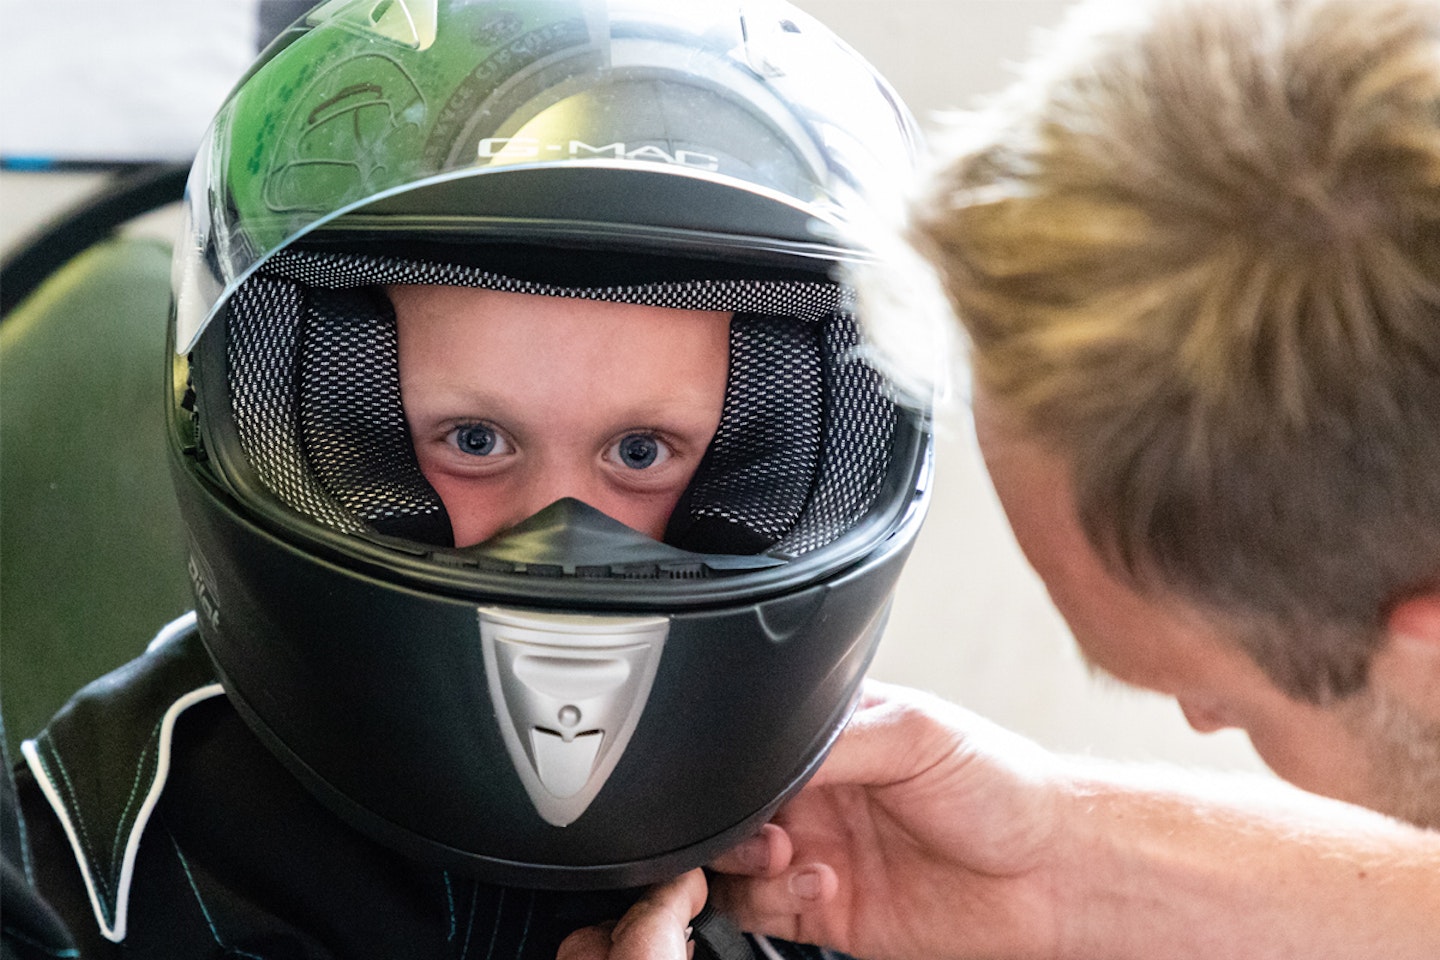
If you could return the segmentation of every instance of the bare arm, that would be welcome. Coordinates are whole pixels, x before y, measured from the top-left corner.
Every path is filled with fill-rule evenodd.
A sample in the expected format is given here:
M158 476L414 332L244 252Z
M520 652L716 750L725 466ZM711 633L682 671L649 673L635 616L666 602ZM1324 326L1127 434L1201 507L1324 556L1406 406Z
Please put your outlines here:
M1087 769L1079 767L1067 800L1070 841L1057 865L1057 892L1066 926L1059 957L1288 958L1419 958L1436 956L1440 946L1440 834L1411 827L1349 805L1314 797L1279 783L1252 778L1168 773L1156 768Z

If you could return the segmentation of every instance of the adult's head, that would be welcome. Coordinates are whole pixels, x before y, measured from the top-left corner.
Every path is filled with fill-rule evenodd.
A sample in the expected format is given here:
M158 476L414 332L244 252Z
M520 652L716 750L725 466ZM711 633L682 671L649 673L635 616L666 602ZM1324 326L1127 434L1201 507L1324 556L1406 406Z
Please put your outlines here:
M1081 6L1022 80L987 113L959 120L913 213L912 239L937 267L970 340L980 437L1018 536L1091 658L1124 678L1176 694L1197 726L1244 725L1270 763L1297 782L1434 823L1440 812L1440 428L1440 7L1431 0L1167 0ZM1388 795L1402 769L1430 780L1410 797ZM1215 676L1179 664L1189 655L1228 668Z
M839 263L868 255L854 225L883 203L913 151L911 118L872 69L820 25L789 6L658 0L345 0L322 5L274 43L220 112L195 167L188 195L192 244L179 252L172 450L190 540L200 632L232 700L254 730L315 794L358 828L406 853L524 886L595 887L637 885L701 863L754 828L814 769L841 724L882 628L893 585L922 514L928 441L923 419L895 405L883 380L859 359L851 292L830 277ZM567 405L539 427L593 443L616 376L703 377L709 424L684 426L691 478L662 508L632 516L594 487L557 485L551 469L495 502L458 493L430 459L434 439L481 458L523 438L486 432L510 423L467 404L448 412L426 391L447 376L483 403L531 387L568 364ZM605 442L634 469L653 454L626 438L662 435L663 424L622 416ZM696 353L667 337L649 322L709 324ZM638 396L659 415L689 383ZM582 351L606 368L597 380L572 368Z

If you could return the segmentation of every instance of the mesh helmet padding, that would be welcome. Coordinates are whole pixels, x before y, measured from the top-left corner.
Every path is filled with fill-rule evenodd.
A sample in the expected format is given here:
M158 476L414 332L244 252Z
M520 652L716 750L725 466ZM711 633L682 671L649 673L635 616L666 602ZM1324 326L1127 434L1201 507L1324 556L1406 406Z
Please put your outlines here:
M693 280L579 288L518 279L469 265L293 249L280 252L240 287L230 303L227 364L233 415L243 451L264 486L289 507L333 529L352 534L369 530L448 545L450 533L443 505L419 470L401 405L393 312L378 286L388 284L452 284L524 293L733 312L730 373L718 433L671 520L667 541L695 551L804 553L834 540L870 509L888 466L897 413L880 377L854 353L858 340L850 290L824 280Z
M312 289L300 344L299 421L302 448L319 484L353 515L383 533L438 544L450 544L453 538L447 513L439 497L421 472L403 411L400 390L396 325L389 301L375 288L334 290Z
M296 283L256 274L238 288L229 306L226 366L232 416L243 452L258 478L271 493L294 510L326 526L348 533L361 533L367 525L334 500L318 480L302 447L297 399L299 393L297 372L302 320L309 307L306 289Z
M822 365L825 372L825 417L817 482L797 523L777 544L775 548L793 556L803 554L825 545L853 527L869 510L879 494L889 468L898 412L882 376L859 355L860 333L853 313L833 313L823 325L821 336Z
M770 547L794 526L813 488L820 462L824 407L824 380L817 326L791 318L762 315L735 315L731 328L731 364L722 419L705 457L673 514L665 538L676 545L704 544L714 551L736 554L758 553Z

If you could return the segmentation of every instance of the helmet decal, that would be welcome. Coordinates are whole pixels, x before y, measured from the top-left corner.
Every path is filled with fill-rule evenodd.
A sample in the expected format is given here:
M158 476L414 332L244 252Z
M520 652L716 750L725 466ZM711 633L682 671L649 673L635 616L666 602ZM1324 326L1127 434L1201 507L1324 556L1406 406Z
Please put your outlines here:
M276 152L263 182L264 205L272 213L323 212L333 204L354 202L394 183L398 158L418 148L426 107L424 95L401 63L384 54L369 54L339 63L318 76L313 84L318 93L295 99L296 110L280 135L286 148Z

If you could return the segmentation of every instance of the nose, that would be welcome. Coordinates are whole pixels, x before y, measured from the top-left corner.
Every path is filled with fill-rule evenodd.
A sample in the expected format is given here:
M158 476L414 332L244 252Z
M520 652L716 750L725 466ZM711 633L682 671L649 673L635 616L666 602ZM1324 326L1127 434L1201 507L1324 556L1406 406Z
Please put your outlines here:
M569 497L599 509L605 510L604 489L591 471L576 468L567 464L557 464L536 471L511 509L505 528L512 527L524 521L559 500Z
M1211 704L1200 704L1180 698L1178 704L1188 723L1193 729L1202 734L1215 732L1237 725L1229 719L1221 707Z

